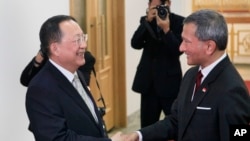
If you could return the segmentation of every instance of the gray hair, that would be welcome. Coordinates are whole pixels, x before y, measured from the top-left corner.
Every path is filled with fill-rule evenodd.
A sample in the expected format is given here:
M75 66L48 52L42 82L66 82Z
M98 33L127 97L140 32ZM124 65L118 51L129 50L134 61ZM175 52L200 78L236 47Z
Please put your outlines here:
M194 12L190 15L184 20L184 24L193 23L197 26L196 33L195 31L195 35L199 40L203 41L212 40L216 43L218 49L221 50L225 50L227 46L228 38L228 30L226 22L223 16L217 12L212 10L205 9Z

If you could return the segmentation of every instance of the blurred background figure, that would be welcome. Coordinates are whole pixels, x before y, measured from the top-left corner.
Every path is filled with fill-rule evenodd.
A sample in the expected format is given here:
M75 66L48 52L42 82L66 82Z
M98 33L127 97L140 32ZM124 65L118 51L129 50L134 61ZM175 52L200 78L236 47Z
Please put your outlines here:
M149 0L148 5L146 12L146 16L142 16L140 20L140 24L136 31L135 31L131 41L131 46L135 49L143 49L142 55L133 81L132 90L141 94L141 103L140 107L141 121L141 128L152 124L158 121L160 117L162 110L166 116L170 113L170 109L173 102L177 96L179 89L180 84L182 77L182 72L180 63L179 58L182 53L178 50L182 40L181 37L182 28L184 17L175 14L170 11L171 0Z

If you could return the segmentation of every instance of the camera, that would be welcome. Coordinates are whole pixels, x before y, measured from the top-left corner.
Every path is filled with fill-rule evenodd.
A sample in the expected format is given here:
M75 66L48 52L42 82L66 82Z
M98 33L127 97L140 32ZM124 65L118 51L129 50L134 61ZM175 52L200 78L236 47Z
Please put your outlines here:
M103 117L106 113L106 108L104 107L98 107L98 111L100 112L101 117Z
M170 13L169 8L168 6L164 5L159 5L154 8L157 9L158 16L163 20L166 19L167 15Z

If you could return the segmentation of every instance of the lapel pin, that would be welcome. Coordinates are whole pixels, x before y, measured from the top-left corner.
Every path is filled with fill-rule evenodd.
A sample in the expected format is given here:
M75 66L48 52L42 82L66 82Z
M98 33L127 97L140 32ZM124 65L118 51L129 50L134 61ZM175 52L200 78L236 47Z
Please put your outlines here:
M202 88L202 92L204 92L204 93L208 90L205 88L206 87Z

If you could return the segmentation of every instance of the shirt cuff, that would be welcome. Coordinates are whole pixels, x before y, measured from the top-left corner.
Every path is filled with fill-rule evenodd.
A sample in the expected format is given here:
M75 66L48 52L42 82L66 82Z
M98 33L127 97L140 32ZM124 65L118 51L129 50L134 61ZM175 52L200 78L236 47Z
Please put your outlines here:
M139 141L142 141L142 137L143 139L141 132L139 131L134 131L138 134L139 138Z

